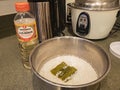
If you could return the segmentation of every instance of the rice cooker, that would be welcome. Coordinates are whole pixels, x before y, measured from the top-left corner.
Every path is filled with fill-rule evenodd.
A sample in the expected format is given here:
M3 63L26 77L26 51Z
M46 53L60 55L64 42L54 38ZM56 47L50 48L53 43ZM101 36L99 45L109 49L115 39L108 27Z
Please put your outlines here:
M116 20L117 13L119 12L119 0L76 0L75 3L70 3L67 5L71 7L71 14L72 26L74 34L76 34L78 36L83 37L89 39L102 39L107 37L112 29L113 26Z

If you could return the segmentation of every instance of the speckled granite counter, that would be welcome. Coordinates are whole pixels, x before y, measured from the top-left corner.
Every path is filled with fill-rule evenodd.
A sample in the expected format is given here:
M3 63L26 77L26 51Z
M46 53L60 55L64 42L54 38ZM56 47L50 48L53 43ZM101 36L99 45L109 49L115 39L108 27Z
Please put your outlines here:
M19 51L18 46L18 42L15 35L11 36L6 38L0 39L0 90L41 90L43 89L35 88L40 84L36 83L35 84L35 80L33 80L33 76L30 70L26 70L23 66L21 62L20 54ZM95 41L93 42L95 42L101 47L105 50L110 57L112 65L111 69L107 77L102 81L101 90L120 90L120 59L117 58L112 55L109 51L109 46L111 42L116 41L120 41L120 31L109 37L103 40ZM65 34L68 35L70 34Z

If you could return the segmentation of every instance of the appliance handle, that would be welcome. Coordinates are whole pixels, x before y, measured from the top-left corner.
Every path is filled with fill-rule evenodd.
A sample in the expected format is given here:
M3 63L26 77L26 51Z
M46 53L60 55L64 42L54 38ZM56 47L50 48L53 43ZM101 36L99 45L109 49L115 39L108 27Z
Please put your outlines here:
M119 10L116 16L118 18L120 15L120 10Z

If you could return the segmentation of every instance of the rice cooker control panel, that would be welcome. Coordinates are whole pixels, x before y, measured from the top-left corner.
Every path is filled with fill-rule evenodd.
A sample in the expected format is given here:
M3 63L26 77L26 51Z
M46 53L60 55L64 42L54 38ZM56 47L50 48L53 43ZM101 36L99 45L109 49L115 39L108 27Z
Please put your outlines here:
M84 36L88 34L90 30L90 18L88 13L86 12L81 12L78 17L76 27L76 31L79 35Z

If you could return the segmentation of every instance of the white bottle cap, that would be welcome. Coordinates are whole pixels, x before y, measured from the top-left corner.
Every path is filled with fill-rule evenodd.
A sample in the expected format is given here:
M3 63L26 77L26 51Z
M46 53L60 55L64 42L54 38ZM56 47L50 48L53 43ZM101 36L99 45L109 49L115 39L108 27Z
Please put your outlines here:
M120 58L120 41L114 41L116 42L112 42L110 45L110 52L115 56L119 58Z

